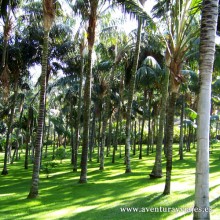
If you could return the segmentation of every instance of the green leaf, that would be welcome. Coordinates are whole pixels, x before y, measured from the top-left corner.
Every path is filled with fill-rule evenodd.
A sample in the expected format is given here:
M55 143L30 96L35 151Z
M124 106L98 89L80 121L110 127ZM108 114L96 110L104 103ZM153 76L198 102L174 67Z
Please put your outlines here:
M192 120L195 120L197 117L197 113L193 110L189 108L185 108L185 112L188 117Z

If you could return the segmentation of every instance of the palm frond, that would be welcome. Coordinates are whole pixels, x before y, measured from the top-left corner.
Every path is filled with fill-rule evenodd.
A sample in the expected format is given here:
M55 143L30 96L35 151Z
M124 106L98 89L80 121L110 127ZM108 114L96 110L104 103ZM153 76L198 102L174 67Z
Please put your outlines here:
M148 66L155 70L161 70L161 68L159 64L155 58L151 56L148 56L148 58L147 56L143 62L143 64Z
M152 19L147 13L144 9L142 5L137 1L131 0L113 0L113 2L118 3L120 5L121 5L123 11L131 15L129 16L136 18L144 23L148 25L150 25L154 26L154 23Z
M50 93L53 88L57 87L61 87L72 86L78 83L76 80L76 77L72 75L68 76L66 76L59 79L53 83L48 85L47 92Z

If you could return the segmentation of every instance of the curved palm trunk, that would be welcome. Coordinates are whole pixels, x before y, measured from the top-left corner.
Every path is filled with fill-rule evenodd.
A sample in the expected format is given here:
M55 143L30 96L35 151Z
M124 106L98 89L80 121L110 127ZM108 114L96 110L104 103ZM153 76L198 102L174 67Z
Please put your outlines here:
M89 134L89 127L90 115L91 95L91 88L92 68L92 56L93 48L95 40L95 33L97 16L98 0L90 0L91 9L89 17L88 38L88 51L89 49L88 56L88 69L86 72L86 78L84 90L84 117L83 128L83 144L82 148L81 165L81 173L79 183L86 183L87 181L87 162L88 154Z
M199 212L195 212L194 210L193 217L194 220L201 219L210 219L209 204L209 127L210 121L211 91L212 73L214 60L215 46L215 39L217 22L218 14L218 0L203 0L202 16L201 25L200 50L200 89L198 107L198 121L197 142L198 140L197 149L196 171L195 186L195 208L205 210L207 211Z
M131 133L131 111L133 98L135 82L135 76L137 69L139 57L140 48L141 36L142 25L141 20L139 20L138 25L137 39L135 52L134 57L134 63L132 67L131 73L131 77L129 85L129 91L127 108L126 123L126 129L125 127L126 134L125 153L126 174L131 172L130 159L130 151Z
M155 161L153 169L150 175L150 178L161 178L162 176L162 149L163 139L164 135L163 134L165 121L166 113L166 105L168 94L169 76L168 72L166 71L162 89L161 94L162 92L162 100L160 114L159 124L159 128L157 140L156 151Z

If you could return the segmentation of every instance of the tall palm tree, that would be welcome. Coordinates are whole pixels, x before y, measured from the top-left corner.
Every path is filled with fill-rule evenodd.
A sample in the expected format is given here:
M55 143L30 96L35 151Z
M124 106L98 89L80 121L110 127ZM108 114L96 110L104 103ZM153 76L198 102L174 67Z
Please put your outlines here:
M99 0L89 0L89 5L90 9L89 16L89 24L87 32L88 48L88 52L87 69L85 74L85 78L84 97L84 109L83 120L84 118L83 125L83 143L82 147L81 166L81 173L79 182L82 183L86 183L87 181L87 160L88 154L89 134L89 127L90 115L91 95L91 88L92 68L92 57L93 49L95 41L96 26L97 18L97 12Z
M89 123L90 117L91 95L91 89L92 67L92 56L93 48L95 41L96 24L98 17L98 3L103 3L106 1L92 0L88 0L83 2L81 1L77 1L79 7L75 8L77 12L81 11L84 19L88 18L88 28L87 33L88 45L88 49L87 68L85 76L84 99L84 110L83 119L84 117L83 126L83 141L81 161L81 173L79 183L87 183L87 159L88 155L89 135ZM125 11L129 11L135 15L142 17L146 16L146 13L142 10L140 8L136 1L131 0L127 2L127 1L116 0L112 1L123 5Z
M79 143L79 139L80 123L82 100L82 86L83 80L84 62L83 51L84 47L84 43L81 43L80 53L81 59L79 79L79 83L78 94L79 92L78 99L78 106L76 122L75 135L74 151L73 156L74 154L73 167L73 171L76 172L77 170L77 158Z
M46 83L47 70L48 60L48 51L49 39L49 35L53 22L55 18L55 1L53 0L44 0L42 1L43 11L43 21L44 33L43 46L42 63L41 82L40 97L39 106L39 110L38 123L36 140L35 145L35 156L34 161L32 178L32 182L29 195L28 194L28 198L36 198L38 195L39 173L40 168L41 152L43 133L44 122L45 106Z
M151 178L161 178L162 176L162 148L163 140L164 134L163 136L164 125L166 113L166 103L168 95L169 76L169 73L166 67L165 71L165 75L161 90L162 95L161 100L161 106L159 124L159 128L157 140L156 149L156 153L154 166L152 171L150 175Z
M199 1L187 0L184 1L179 0L175 1L158 1L158 3L153 9L157 15L161 15L161 11L166 21L168 33L168 35L165 40L167 48L167 66L170 72L170 90L167 114L166 144L165 145L167 154L166 155L167 162L166 165L166 177L164 193L165 195L170 194L171 177L172 165L172 152L173 138L174 118L176 101L179 90L180 85L183 81L183 77L181 73L182 68L187 52L195 40L198 39L198 35L199 31L196 16L194 15L198 14L199 8Z
M218 13L218 0L203 0L202 15L201 25L200 40L200 67L199 65L200 73L200 89L198 107L198 114L197 149L196 171L195 190L195 208L204 210L202 212L198 212L194 211L193 218L194 220L201 219L210 219L209 204L209 136L210 112L211 102L210 104L211 96L211 91L212 75L214 59L215 49L215 40L217 23Z
M136 42L136 46L133 61L133 65L131 71L131 76L129 84L128 102L127 104L126 123L125 131L126 131L125 150L125 160L126 168L125 172L128 173L132 172L131 171L130 160L130 154L131 134L131 114L133 97L134 93L135 81L135 76L138 66L141 39L142 23L143 20L140 18L139 17L138 22L137 37ZM146 1L141 1L142 7Z

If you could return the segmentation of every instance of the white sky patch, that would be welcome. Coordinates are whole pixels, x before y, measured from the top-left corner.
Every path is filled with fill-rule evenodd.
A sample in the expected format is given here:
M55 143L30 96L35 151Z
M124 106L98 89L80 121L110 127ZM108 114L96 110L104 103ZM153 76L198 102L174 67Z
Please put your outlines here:
M60 4L62 9L68 16L72 16L73 14L73 12L71 8L66 2L65 0L58 0Z
M133 18L129 17L131 16L127 14L126 16L125 14L125 19L126 19L125 23L120 26L128 35L132 30L137 29L138 25L137 20ZM152 9L155 4L155 0L149 0L145 3L144 8L144 9L149 16L153 15L151 13L151 11ZM119 10L118 14L116 9L116 13L115 11L113 17L121 17L124 15L121 15L121 11Z
M31 80L33 84L36 84L41 74L41 65L36 65L35 63L35 65L30 67L29 70L31 74Z
M220 45L220 36L216 35L215 42L219 47Z

